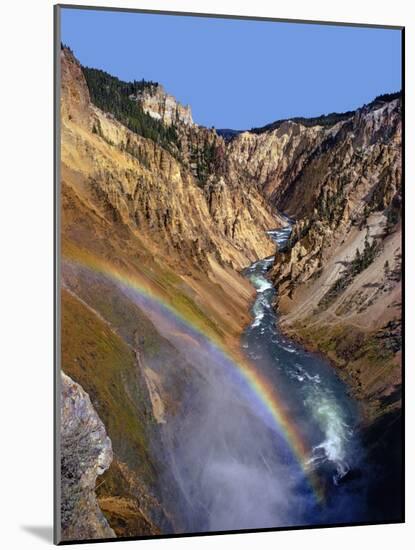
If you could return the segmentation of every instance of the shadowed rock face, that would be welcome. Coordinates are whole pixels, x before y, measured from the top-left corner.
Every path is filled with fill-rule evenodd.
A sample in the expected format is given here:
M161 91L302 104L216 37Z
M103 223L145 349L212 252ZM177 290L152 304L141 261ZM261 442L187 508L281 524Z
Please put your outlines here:
M95 410L87 393L67 375L62 372L61 377L61 467L61 534L62 540L75 540L116 537L98 505L95 493L96 478L109 468L113 458L111 441L107 435L104 425Z

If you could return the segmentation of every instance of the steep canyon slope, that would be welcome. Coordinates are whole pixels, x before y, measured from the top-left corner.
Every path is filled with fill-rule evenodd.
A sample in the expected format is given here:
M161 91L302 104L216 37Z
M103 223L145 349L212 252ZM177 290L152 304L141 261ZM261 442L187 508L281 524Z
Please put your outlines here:
M232 177L241 178L260 189L268 202L295 219L292 234L286 250L277 254L270 275L278 291L278 308L284 330L325 353L336 363L352 385L357 396L362 398L368 417L383 412L382 399L389 394L395 394L394 404L399 405L401 313L401 212L402 205L401 102L399 94L389 94L380 97L357 111L306 119L279 121L263 128L237 134L230 138L227 148L226 161Z
M401 117L399 97L384 97L355 112L314 121L283 121L255 131L235 133L229 141L214 130L195 125L189 107L182 106L157 83L125 83L98 70L82 68L71 51L63 46L61 53L61 145L62 369L88 398L111 443L112 455L104 472L96 465L92 471L100 474L96 486L98 528L120 537L176 531L182 527L174 512L175 481L164 474L166 449L160 429L181 408L186 387L208 383L197 375L179 343L183 333L167 339L157 322L161 303L221 346L238 354L240 334L250 320L249 309L255 292L240 272L255 260L272 255L275 250L265 231L284 224L277 211L284 211L296 220L288 248L277 253L269 274L278 291L278 306L284 330L327 355L341 370L362 403L368 422L399 410L400 302ZM84 537L76 518L68 525L66 538ZM93 500L92 483L83 497ZM69 413L63 422L64 429L70 425Z
M161 334L144 309L126 294L127 285L117 284L122 280L137 289L136 295L151 297L153 309L162 302L220 345L237 350L242 329L247 324L253 290L238 271L256 259L272 253L273 245L264 232L280 222L258 190L229 185L223 176L212 171L205 159L218 149L218 159L225 143L215 132L184 122L170 148L161 122L147 114L143 119L149 138L132 131L109 112L104 112L92 103L84 72L70 50L63 48L61 54L61 136L62 368L90 397L112 443L113 459L108 469L97 481L98 503L116 535L153 534L175 530L175 519L163 505L175 491L165 480L161 488L157 473L163 470L163 447L158 426L180 406L183 387L191 383L190 369L183 354ZM64 537L83 538L82 527L76 523L67 526ZM67 494L62 499L75 499L77 495Z
M402 200L401 177L401 110L399 97L387 101L381 100L359 110L350 118L325 131L325 137L277 201L279 206L296 219L289 249L276 257L271 276L279 292L279 308L283 316L281 321L286 330L291 331L328 355L340 368L350 382L357 396L362 398L367 415L371 417L399 405L401 334L401 205Z

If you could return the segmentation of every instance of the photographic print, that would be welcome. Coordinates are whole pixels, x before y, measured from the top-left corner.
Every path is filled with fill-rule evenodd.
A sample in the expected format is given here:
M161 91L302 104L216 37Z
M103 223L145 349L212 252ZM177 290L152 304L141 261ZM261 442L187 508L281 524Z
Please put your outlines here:
M402 314L403 118L403 28L63 6L55 6L56 145L56 327L55 542L60 543L379 523L403 522Z

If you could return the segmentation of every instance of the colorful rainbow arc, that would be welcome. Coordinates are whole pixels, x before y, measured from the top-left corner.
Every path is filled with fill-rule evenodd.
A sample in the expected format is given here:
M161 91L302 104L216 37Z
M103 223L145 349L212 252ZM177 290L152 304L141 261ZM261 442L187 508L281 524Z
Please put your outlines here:
M244 358L225 349L218 339L207 335L197 326L174 308L155 292L147 281L126 273L107 262L89 254L82 254L82 260L78 259L68 258L69 262L82 268L87 268L134 292L148 300L154 301L158 307L165 310L199 337L204 339L231 364L235 372L248 386L255 396L257 401L261 403L276 425L277 431L283 435L305 475L317 500L321 504L324 500L324 493L318 476L307 465L309 455L307 447L303 441L295 426L286 413L282 400L278 396L276 390L256 368Z

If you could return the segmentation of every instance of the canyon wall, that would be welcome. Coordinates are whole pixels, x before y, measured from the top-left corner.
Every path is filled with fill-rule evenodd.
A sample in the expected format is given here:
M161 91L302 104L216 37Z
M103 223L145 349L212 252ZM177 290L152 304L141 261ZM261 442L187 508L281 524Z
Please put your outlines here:
M130 130L111 113L103 111L93 104L83 70L70 51L64 47L61 52L61 174L62 370L82 387L104 425L112 447L113 459L97 482L96 501L116 537L177 531L180 527L174 513L174 481L165 476L166 460L160 429L176 412L182 401L183 389L194 383L194 374L180 350L164 337L144 309L125 293L125 288L113 281L108 273L121 272L127 278L138 281L204 333L231 349L239 348L239 334L249 321L249 307L254 291L238 271L256 259L272 253L273 246L264 232L281 222L258 190L230 185L225 175L213 171L225 142L213 131L184 122L177 130L177 138L170 151L155 139L146 138ZM79 502L94 497L92 483L77 495ZM81 531L66 532L66 539L84 537ZM66 485L62 485L62 500L71 499ZM164 503L172 503L172 510L167 510ZM106 266L97 272L96 265Z
M101 424L100 433L113 454L102 472L92 463L91 475L74 500L74 511L86 501L93 503L91 522L99 536L128 536L179 531L181 522L174 512L175 481L158 473L166 471L167 457L161 429L181 406L185 389L205 381L196 378L190 361L181 348L166 337L134 294L144 288L147 296L154 297L225 349L239 351L241 333L248 323L254 291L240 272L254 261L274 254L274 246L265 232L283 224L279 210L296 219L287 249L278 251L269 274L277 290L282 330L329 357L361 402L367 425L393 426L400 411L401 295L401 106L399 97L383 97L355 112L309 120L280 121L262 129L232 134L231 139L193 123L190 108L182 106L158 84L136 84L134 93L126 92L127 100L137 104L137 132L129 127L120 105L115 112L98 107L87 74L67 47L61 49L61 141L62 369ZM66 410L65 425L80 419L74 408ZM67 539L85 536L75 529L66 533ZM130 295L120 280L135 282ZM112 85L127 88L113 78Z
M398 98L387 101L380 101L358 110L351 118L330 129L302 169L279 198L278 205L296 219L288 250L277 255L270 274L278 290L278 307L282 314L281 322L287 332L292 332L329 356L352 385L356 394L362 401L369 418L400 405L401 305L401 209L402 205L401 106Z
M277 253L270 275L278 292L277 307L281 315L281 325L287 333L300 339L311 348L320 350L334 362L351 384L369 418L400 406L401 302L401 209L402 205L401 102L399 94L389 94L378 98L358 111L306 119L281 121L253 131L237 133L228 140L224 161L230 182L243 180L259 190L271 205L295 219L292 235L286 249Z

